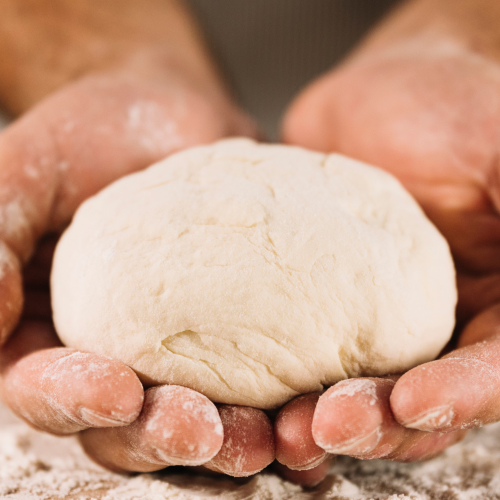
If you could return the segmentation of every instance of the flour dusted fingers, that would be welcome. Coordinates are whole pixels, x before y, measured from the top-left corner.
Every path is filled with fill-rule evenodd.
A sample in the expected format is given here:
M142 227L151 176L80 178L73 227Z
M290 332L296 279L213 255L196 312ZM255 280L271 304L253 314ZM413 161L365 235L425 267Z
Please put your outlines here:
M272 424L264 412L255 408L229 405L220 405L219 410L220 417L224 428L224 442L218 454L209 462L205 466L211 470L237 477L245 477L257 473L269 465L275 459L275 443Z
M312 424L314 412L321 393L311 393L296 398L282 408L277 417L274 424L276 444L276 455L277 461L291 469L303 471L315 468L328 458L328 453L317 445L314 441L312 434Z
M395 382L388 379L360 378L343 381L330 388L320 398L317 404L312 425L312 433L316 444L330 453L365 459L379 458L403 461L413 461L431 458L459 440L466 434L462 431L453 433L431 433L405 428L395 420L390 407L390 399Z
M292 482L308 487L313 487L320 483L326 476L332 461L332 458L327 458L324 462L310 469L304 470L293 470L278 462L273 465L274 470L285 479Z
M139 414L143 400L143 391L141 383L133 371L122 363L104 356L81 352L57 346L58 342L52 327L48 324L36 321L24 321L0 352L0 364L1 368L0 387L4 401L9 405L12 410L35 428L55 434L70 434L92 426L107 427L127 425L135 420Z
M500 306L496 305L486 310L477 316L466 326L461 335L458 348L440 359L417 367L404 374L396 385L391 396L391 407L398 422L407 427L428 431L449 432L479 426L498 421L500 417L500 374L499 370L500 344L499 328L500 322Z
M213 458L221 448L223 439L223 428L215 405L202 395L189 389L178 386L161 386L148 389L145 394L145 399L142 411L138 419L130 426L118 428L98 429L88 429L80 434L80 440L87 454L95 461L112 470L144 472L159 470L170 465L201 465Z

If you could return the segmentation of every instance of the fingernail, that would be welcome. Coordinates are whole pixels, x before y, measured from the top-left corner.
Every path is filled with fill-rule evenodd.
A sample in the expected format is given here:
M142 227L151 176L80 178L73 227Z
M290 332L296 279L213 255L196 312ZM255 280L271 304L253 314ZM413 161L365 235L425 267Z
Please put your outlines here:
M451 423L455 415L452 405L449 404L436 407L420 414L415 419L402 423L405 427L425 431L432 431L448 427Z
M129 422L107 416L103 415L99 413L84 407L80 407L80 416L83 421L87 424L94 427L111 427L128 425L132 422Z
M245 471L238 469L233 468L235 467L222 467L219 465L215 465L214 461L210 461L203 464L203 466L215 472L235 477L248 477L256 474L262 471L262 468L250 471Z
M312 469L316 467L325 461L328 457L328 453L325 453L321 455L321 456L306 464L298 466L295 466L287 465L288 468L292 470L300 471L304 471Z
M203 458L204 459L191 460L183 458L171 456L167 455L164 451L158 448L154 447L153 450L160 462L162 462L168 465L194 466L203 465L207 460Z
M360 456L369 453L374 450L379 443L382 437L381 426L379 426L369 433L362 436L363 437L358 437L332 445L325 443L323 444L317 443L320 447L324 449L329 453L337 455L353 455Z

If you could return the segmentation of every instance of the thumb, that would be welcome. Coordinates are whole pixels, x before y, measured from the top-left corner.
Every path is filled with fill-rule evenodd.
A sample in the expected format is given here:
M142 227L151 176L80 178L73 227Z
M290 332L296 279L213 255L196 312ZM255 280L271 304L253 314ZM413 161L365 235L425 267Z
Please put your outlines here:
M336 104L337 87L336 79L329 74L309 84L292 102L285 114L281 126L281 134L283 142L304 147L315 150L328 152L338 150L338 144L336 131L338 131Z
M199 144L207 143L232 135L256 135L256 130L252 122L227 99L217 95L205 93L185 80L173 76L168 83L145 80L141 78L119 75L89 77L66 88L44 102L32 113L39 116L47 125L51 132L59 157L55 167L59 177L56 202L52 210L50 224L54 228L66 223L81 202L121 176L142 169L176 151Z
M198 144L210 142L231 135L256 135L256 130L252 123L226 99L213 95L205 96L199 89L173 77L170 84L145 81L129 77L108 75L90 77L77 82L49 97L0 134L0 344L4 342L17 323L22 309L22 291L21 268L31 255L38 239L47 231L58 230L68 223L77 207L87 198L119 177L141 169L175 151Z
M495 306L479 315L466 326L459 342L459 348L438 360L423 364L409 371L399 379L391 395L390 403L396 419L406 427L427 431L447 432L484 425L500 420L500 364L499 307Z

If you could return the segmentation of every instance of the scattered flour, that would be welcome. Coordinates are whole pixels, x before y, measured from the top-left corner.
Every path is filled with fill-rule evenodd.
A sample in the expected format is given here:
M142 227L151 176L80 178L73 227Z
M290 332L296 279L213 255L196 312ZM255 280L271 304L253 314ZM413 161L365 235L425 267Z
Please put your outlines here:
M36 179L40 177L40 173L38 169L34 166L30 164L26 164L24 167L24 171L26 176L32 179Z
M371 405L375 404L377 400L376 390L376 386L375 382L364 378L360 378L358 379L349 379L338 383L334 386L335 390L331 392L328 398L331 399L343 396L346 397L351 397L360 393L363 393L372 398Z
M0 499L13 500L140 500L192 500L205 499L238 500L248 499L263 500L448 500L500 500L500 423L471 433L464 442L453 447L440 457L429 462L413 464L401 464L376 460L363 461L347 458L339 459L327 478L314 490L304 490L267 472L245 479L232 479L225 477L210 477L176 468L155 474L144 474L133 477L124 476L105 471L85 457L75 438L57 438L34 431L14 418L5 407L0 406Z
M148 151L154 152L175 149L181 146L182 140L178 133L176 122L165 115L164 109L156 102L152 101L141 100L136 102L128 108L127 124L129 128L141 145Z
M0 209L0 227L2 227L3 234L12 241L18 241L23 239L23 236L31 231L29 220L28 213L34 210L32 206L28 206L28 201L20 198L15 198L10 201L3 203Z

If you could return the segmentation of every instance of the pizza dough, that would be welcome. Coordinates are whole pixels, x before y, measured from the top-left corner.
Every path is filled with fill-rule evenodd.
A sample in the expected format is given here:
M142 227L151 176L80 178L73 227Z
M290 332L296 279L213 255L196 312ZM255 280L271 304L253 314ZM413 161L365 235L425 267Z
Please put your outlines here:
M111 356L129 364L146 384L180 384L201 392L214 401L268 409L278 407L298 394L317 391L344 378L401 372L436 357L451 336L456 300L455 273L447 244L400 183L384 171L336 154L325 155L290 146L258 144L246 139L233 139L180 152L144 171L119 180L83 204L57 246L51 279L54 319L58 335L67 346Z

